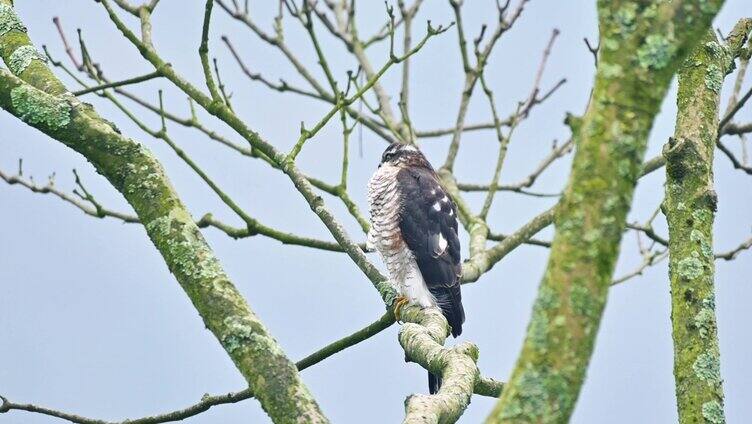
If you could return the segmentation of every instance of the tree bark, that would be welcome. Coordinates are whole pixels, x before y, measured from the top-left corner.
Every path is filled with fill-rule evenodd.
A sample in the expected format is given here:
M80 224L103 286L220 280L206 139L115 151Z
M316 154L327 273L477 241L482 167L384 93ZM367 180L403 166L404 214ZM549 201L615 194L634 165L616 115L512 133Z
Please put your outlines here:
M713 188L713 155L718 134L720 93L723 80L733 61L729 49L719 43L713 31L709 29L679 71L676 126L674 136L664 148L663 154L666 159L666 195L663 207L668 223L669 233L669 275L671 288L672 310L671 314L674 351L674 371L679 423L707 422L716 424L725 422L723 407L723 393L715 310L713 232L713 224L717 198ZM732 35L730 49L741 47L752 26L752 20L742 20Z
M54 75L46 65L41 54L34 48L9 0L0 0L0 55L11 71L0 69L0 107L32 126L85 156L94 166L131 204L151 239L200 314L206 326L217 338L230 356L269 416L277 423L328 422L300 378L297 370L231 282L172 186L161 165L145 146L122 135L116 127L96 114L92 107L77 100Z
M569 420L580 391L592 351L612 278L622 233L653 121L678 66L708 28L723 1L688 2L676 0L672 2L612 1L600 0L598 4L600 41L599 59L592 98L584 117L572 123L577 149L569 181L555 218L556 231L547 268L540 287L523 347L512 375L487 423L524 422L564 423Z

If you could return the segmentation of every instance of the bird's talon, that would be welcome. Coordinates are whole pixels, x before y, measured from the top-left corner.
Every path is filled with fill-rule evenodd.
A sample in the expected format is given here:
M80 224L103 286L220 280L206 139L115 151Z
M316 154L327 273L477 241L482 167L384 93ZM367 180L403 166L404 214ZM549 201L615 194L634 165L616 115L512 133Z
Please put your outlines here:
M400 296L394 301L393 306L393 310L396 321L401 324L402 323L401 314L401 309L406 305L409 303L409 299L403 296Z

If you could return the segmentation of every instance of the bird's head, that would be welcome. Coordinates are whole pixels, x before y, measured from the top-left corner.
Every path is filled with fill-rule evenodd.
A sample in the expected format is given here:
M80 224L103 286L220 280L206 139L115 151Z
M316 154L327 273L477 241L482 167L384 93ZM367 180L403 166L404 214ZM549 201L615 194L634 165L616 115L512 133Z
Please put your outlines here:
M430 165L424 156L416 146L399 143L391 143L384 152L379 166L386 164L389 164L393 166L428 166L430 169Z

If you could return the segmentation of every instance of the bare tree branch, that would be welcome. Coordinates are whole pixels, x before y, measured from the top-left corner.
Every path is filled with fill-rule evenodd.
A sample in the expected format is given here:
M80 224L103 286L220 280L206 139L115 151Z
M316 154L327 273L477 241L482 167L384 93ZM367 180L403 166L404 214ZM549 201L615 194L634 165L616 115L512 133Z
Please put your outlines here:
M92 109L67 94L68 90L47 67L37 51L31 59L10 66L12 73L0 68L0 107L27 123L84 155L132 205L153 242L202 317L207 328L212 331L248 382L254 388L262 381L284 389L261 392L258 399L273 417L306 417L315 422L326 421L292 364L235 288L199 231L158 162L145 147L122 135ZM36 51L8 0L1 0L0 5L4 16L11 16L19 24L0 35L0 55L6 64L21 53Z
M732 64L725 55L716 53L727 49L719 43L713 31L709 29L691 53L685 65L679 68L677 103L679 107L676 119L675 135L663 149L663 154L666 159L666 197L664 203L669 232L669 275L671 286L672 307L671 311L675 385L679 418L681 422L704 421L724 421L724 396L721 376L715 305L713 238L713 224L717 201L713 178L713 158L718 135L743 102L739 101L719 124L718 119L721 89L724 77ZM752 19L739 21L729 42L739 44L728 49L733 52L743 44L752 28Z
M716 259L723 259L728 261L733 260L741 253L752 248L752 238L750 238L745 241L735 248L729 251L721 253L717 253L714 255Z
M506 7L499 7L498 24L486 45L481 50L480 46L485 30L485 26L475 41L476 48L479 52L475 67L471 66L468 58L467 47L461 11L462 1L450 0L450 4L453 10L457 27L463 67L465 74L465 80L454 130L447 157L442 169L452 171L455 160L458 153L460 140L469 103L476 83L480 74L484 68L496 43L504 33L512 27L521 14L528 0L520 0L517 7L510 16L506 16Z
M568 184L556 212L556 231L546 272L540 287L523 347L511 377L487 423L524 422L566 422L571 417L590 359L616 261L618 249L635 185L641 173L641 160L646 148L649 131L676 70L707 29L721 5L721 1L709 2L701 8L697 4L676 0L670 3L598 2L600 35L602 44L592 98L583 118L572 123L577 150ZM629 29L619 20L617 11L630 5L635 12ZM657 42L664 54L654 55ZM690 17L693 25L686 25L685 20ZM669 40L663 35L669 32L673 35Z
M321 197L316 195L309 181L299 170L292 159L308 138L305 129L291 155L284 155L248 127L226 105L219 105L178 75L172 67L165 67L164 62L153 49L148 48L142 42L120 19L110 5L108 0L100 0L111 20L129 41L137 47L142 56L156 68L164 68L165 77L207 111L226 123L256 148L275 161L294 184L298 191L354 262L369 279L387 305L392 305L396 297L393 287L386 279L365 257L362 251L352 240L326 206ZM428 26L428 35L423 42L417 44L412 51L417 51L430 36L440 33L442 29ZM330 111L311 131L314 133L323 126L334 112ZM419 357L421 353L408 350L406 354L410 357ZM439 313L445 333L449 327ZM416 312L419 316L430 313L429 309ZM442 388L436 396L445 395L446 388ZM336 112L342 107L338 105L331 109ZM392 56L388 63L400 60ZM449 361L447 367L453 366L455 361ZM142 14L141 19L148 19L148 15ZM356 95L362 95L363 88Z
M640 164L646 129L681 54L685 52L719 0L702 7L679 0L646 6L621 5L601 4L601 39L597 47L584 40L595 59L598 77L585 118L567 117L574 137L560 146L556 141L538 165L523 180L500 184L507 148L519 124L564 84L563 78L543 93L539 85L558 30L554 30L544 51L529 94L502 120L484 69L499 38L514 25L529 0L497 1L498 22L491 32L484 25L472 45L475 60L472 64L462 14L463 0L448 0L456 19L464 82L454 127L416 132L410 118L410 59L429 39L447 28L429 26L425 37L413 43L413 22L423 0L397 0L398 13L387 3L387 22L370 37L360 38L353 0L280 0L269 33L260 27L247 0L206 0L198 53L206 90L187 81L176 69L163 60L152 41L151 15L160 1L152 0L136 5L126 0L95 0L103 5L112 23L154 68L152 73L118 80L106 78L101 66L92 59L79 30L80 61L66 39L60 19L53 19L66 53L79 74L47 55L52 63L83 87L75 95L92 93L111 102L147 134L166 143L241 221L239 226L216 219L210 212L195 221L180 204L179 223L202 243L197 228L214 228L235 239L262 235L288 244L347 253L391 308L397 292L364 255L364 243L356 244L321 198L322 191L339 199L364 233L370 227L348 190L351 133L360 123L386 142L406 142L452 135L446 160L439 172L443 185L458 207L458 218L470 236L469 254L462 268L462 283L475 282L522 243L553 249L551 264L539 294L523 352L505 394L489 422L566 420L578 392L607 287L630 280L667 257L664 247L673 242L653 229L658 210L645 222L623 223L635 180L665 165L661 155ZM274 91L292 93L331 105L328 112L310 127L300 124L300 134L290 152L285 154L243 122L230 105L231 95L221 81L216 58L213 71L209 62L209 27L214 3L272 48L280 51L305 82L296 85L255 72L255 64L245 61L226 35L221 38L246 77ZM243 156L257 159L286 175L335 240L312 239L270 228L248 214L201 167L168 132L168 122L192 128ZM433 396L415 395L407 398L405 422L454 422L462 415L473 394L500 397L504 384L481 376L476 363L479 349L470 342L444 348L449 326L437 309L402 308L403 325L398 336L407 359L444 378L441 390ZM146 219L139 195L123 192L138 214L121 213L102 206L75 174L76 187L72 195L55 187L53 175L46 184L36 184L32 178L0 172L0 179L39 194L51 194L91 216L145 224L146 231L156 239L154 220ZM493 129L499 144L496 165L489 184L458 183L453 170L463 132ZM342 166L335 184L305 174L294 161L305 145L321 134L336 114L342 125ZM741 160L720 136L750 133L749 125L732 122L752 93L740 94L749 51L740 49L745 40L735 30L728 38L723 60L743 59L726 113L717 128L717 145L735 167L749 173L743 136ZM560 201L510 234L497 234L489 229L488 217L498 190L539 197L561 197ZM294 387L294 402L260 393L264 407L283 401L298 421L325 421L287 360L282 357L285 383ZM164 106L161 90L158 103L135 95L122 87L162 77L187 96L191 115L184 117ZM11 60L8 67L25 81L41 86L23 72L42 73L54 107L76 109L80 104L33 56L28 65ZM251 389L201 398L200 402L176 411L120 423L160 423L192 417L216 405L236 402L254 396ZM317 351L295 364L300 371L381 331L393 323L393 314L389 311L376 322ZM532 189L543 172L574 149L576 139L578 146L572 182L564 195ZM613 250L605 245L634 230L643 262L615 279L603 271L613 267ZM2 94L4 83L11 92L24 85L0 70L0 104L28 122L54 137L81 151L65 132L49 128L53 124L31 115ZM237 328L256 328L257 323L221 321L212 328L232 358L237 358L234 339L246 344L251 337ZM467 110L478 80L489 103L493 122L465 125ZM286 43L285 24L301 24L316 64L310 68ZM358 66L357 71L333 69L323 29L343 43ZM0 411L25 410L85 424L112 424L34 405L18 404L3 398ZM400 63L399 112L394 112L390 94L381 83L381 76ZM247 145L240 144L206 127L195 106L230 127ZM389 40L387 62L376 70L366 52L370 45ZM159 117L162 126L153 128L120 101L125 97ZM128 169L124 177L106 169L103 173L121 193L131 187L120 180L136 176L150 184L137 170ZM751 238L730 251L713 255L715 259L731 260L752 246ZM485 192L483 204L476 215L462 191ZM533 237L556 220L558 234L553 242ZM235 361L252 387L253 363L245 358ZM188 261L166 262L184 284ZM119 18L123 11L139 20L140 33L134 32ZM554 351L570 368L560 369L546 359ZM116 127L99 143L123 142ZM111 158L103 156L90 159L101 173ZM576 183L596 174L602 179L584 189ZM170 246L166 236L155 242L167 259ZM666 40L650 33L670 25ZM0 33L0 53L7 62L9 53ZM682 12L692 16L692 26L678 21ZM573 251L562 248L562 238L579 246ZM574 268L586 281L570 278ZM611 136L623 141L618 147L608 141ZM271 417L285 423L284 411ZM565 390L558 389L560 378L567 380ZM100 120L94 113L84 116L88 120ZM598 154L593 154L596 139L600 139ZM582 160L596 155L602 162ZM601 131L602 122L609 122L608 131ZM540 390L532 394L530 381ZM532 395L542 399L532 406ZM551 337L554 324L559 338ZM233 333L220 338L222 329ZM609 198L609 190L622 195ZM588 208L580 206L587 196ZM0 0L1 7L13 1Z

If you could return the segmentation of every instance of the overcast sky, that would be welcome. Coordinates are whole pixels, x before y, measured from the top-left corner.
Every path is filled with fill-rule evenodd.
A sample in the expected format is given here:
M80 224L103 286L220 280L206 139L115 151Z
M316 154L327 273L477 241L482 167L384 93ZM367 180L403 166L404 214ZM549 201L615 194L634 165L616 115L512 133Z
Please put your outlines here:
M207 329L140 226L92 218L54 198L0 183L0 393L17 402L29 402L101 419L135 418L186 407L202 396L244 389L244 380ZM376 319L385 310L374 289L345 255L287 246L263 237L235 241L212 229L203 232L233 280L292 360L298 359ZM661 423L676 422L667 266L663 263L611 291L588 374L572 422ZM566 141L570 133L562 122L565 112L583 113L592 81L594 61L581 39L597 35L594 2L534 0L494 52L486 75L504 117L528 94L541 53L554 27L561 30L542 84L545 89L564 76L569 82L520 126L511 143L501 183L516 182L531 172L555 140ZM414 364L405 364L394 327L303 372L303 378L332 422L384 423L400 421L406 395L427 392L425 371ZM481 373L506 381L518 355L547 254L545 249L523 245L475 283L462 287L467 319L461 339L479 344ZM238 115L284 151L296 141L301 120L312 126L328 109L326 105L292 95L273 92L245 79L218 38L227 33L255 72L304 85L283 57L217 9L212 28L211 54L218 57ZM307 236L331 237L284 176L261 162L243 158L192 131L167 124L172 136L250 214L265 224ZM735 262L717 264L717 305L727 417L732 424L752 421L752 344L749 340L752 254L746 251ZM152 71L133 48L119 36L98 4L89 0L18 0L17 9L37 46L47 45L57 60L65 55L50 19L59 15L72 41L81 27L91 53L111 79L123 79ZM72 168L77 168L88 189L108 208L131 212L124 200L81 156L2 112L0 116L0 168L11 173L23 157L25 173L42 182L54 171L58 188L73 190ZM431 40L412 63L410 116L418 129L448 128L455 121L463 77L454 30ZM188 78L202 86L198 50L204 1L162 0L154 20L154 41L161 54ZM167 146L145 135L109 104L91 95L85 98L126 134L148 145L159 157L182 198L197 217L208 211L236 226L241 223ZM750 236L752 207L749 177L734 171L724 157L717 157L715 169L719 206L715 229L717 250L728 250ZM460 182L487 182L493 171L497 144L493 132L466 133L456 169ZM332 182L339 176L341 135L335 119L300 155L300 167L308 173ZM556 201L501 193L494 204L489 221L495 231L510 232ZM365 185L386 144L364 129L361 157L356 136L351 151L351 194L365 211ZM268 422L256 400L218 407L186 421L191 423ZM662 199L663 170L640 180L630 220L646 220ZM672 90L652 132L648 157L655 156L672 132L676 106ZM167 81L157 80L133 89L152 101L163 87L167 108L187 117L187 101ZM482 23L495 24L494 1L468 2L464 10L468 37L474 37ZM340 42L322 34L322 43L338 80L356 66ZM289 18L285 37L295 52L324 81L307 38ZM447 24L453 20L447 2L426 2L417 18L415 39L424 34L424 20ZM386 20L382 1L359 2L359 30L370 34ZM752 16L749 0L729 0L714 24L726 33L741 16ZM566 180L569 163L565 160L543 174L536 191L558 193ZM634 234L626 234L616 275L629 272L641 262ZM475 397L460 423L480 422L490 411L495 399ZM448 144L447 138L426 140L421 145L435 165L443 162ZM54 423L55 419L19 412L0 415L0 423ZM469 124L491 119L486 100L480 93L470 105ZM354 237L364 240L363 233L334 198L325 197ZM257 22L270 32L275 1L252 11ZM399 91L400 71L395 67L383 79L395 99ZM368 51L375 67L387 60L385 44ZM239 141L226 127L201 115L208 125ZM158 126L158 118L129 103L150 125ZM738 114L743 123L752 120L752 107ZM665 221L659 216L656 228L666 235ZM467 195L477 209L483 197ZM463 233L463 255L468 253Z

